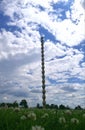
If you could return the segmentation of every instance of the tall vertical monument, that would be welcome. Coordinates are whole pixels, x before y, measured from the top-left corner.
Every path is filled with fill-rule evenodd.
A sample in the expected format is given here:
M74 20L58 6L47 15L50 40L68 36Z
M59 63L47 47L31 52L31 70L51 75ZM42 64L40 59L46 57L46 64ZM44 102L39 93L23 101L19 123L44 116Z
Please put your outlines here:
M41 58L42 72L42 100L43 108L45 108L46 104L46 96L45 93L46 95L45 84L45 69L44 56L44 38L45 37L41 36Z

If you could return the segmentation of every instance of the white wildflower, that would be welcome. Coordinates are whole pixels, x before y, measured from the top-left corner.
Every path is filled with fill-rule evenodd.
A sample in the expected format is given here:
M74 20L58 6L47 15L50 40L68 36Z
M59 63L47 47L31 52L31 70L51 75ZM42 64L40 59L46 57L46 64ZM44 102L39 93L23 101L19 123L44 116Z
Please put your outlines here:
M36 120L36 114L32 112L28 114L27 117L31 119Z
M71 121L71 123L75 124L79 124L79 120L76 118L72 118Z
M40 126L35 125L37 126L32 126L32 130L46 130Z
M67 110L64 112L68 115L71 115L73 113L69 110Z
M8 105L6 103L4 107L6 109L8 109Z
M64 117L60 117L59 120L60 123L66 123L66 119Z
M49 117L48 113L46 113L40 118L45 118Z
M53 114L56 114L56 111L54 111Z
M25 120L26 118L25 114L24 116L23 114L21 117L21 120Z
M15 108L14 109L15 112L19 112L20 110L21 109L17 107Z

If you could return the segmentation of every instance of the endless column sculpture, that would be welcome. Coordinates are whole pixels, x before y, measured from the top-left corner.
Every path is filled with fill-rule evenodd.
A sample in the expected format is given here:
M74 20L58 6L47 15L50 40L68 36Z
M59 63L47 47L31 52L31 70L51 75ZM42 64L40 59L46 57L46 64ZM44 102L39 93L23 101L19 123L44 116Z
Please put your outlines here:
M42 71L42 98L43 102L42 100L43 108L45 108L46 104L46 97L45 92L46 94L45 87L45 69L44 56L44 38L45 37L41 36L41 57Z

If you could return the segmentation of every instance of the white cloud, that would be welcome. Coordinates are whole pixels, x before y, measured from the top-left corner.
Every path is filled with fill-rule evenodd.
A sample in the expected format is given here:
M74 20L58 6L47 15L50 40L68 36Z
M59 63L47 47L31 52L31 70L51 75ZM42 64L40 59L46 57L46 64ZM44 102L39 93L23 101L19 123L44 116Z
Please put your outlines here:
M48 11L40 11L40 10L37 5L39 4L43 6L41 7L44 7L43 3L44 4L48 6L46 8L50 6L51 8L51 2L53 2L52 0L44 2L45 1L38 0L40 1L36 1L30 0L32 1L28 1L28 5L24 8L22 8L22 7L23 4L21 2L19 7L18 8L17 4L13 3L13 5L11 4L12 3L6 4L11 6L15 5L14 6L12 9L14 9L13 11L9 11L10 8L7 7L6 9L6 13L9 15L12 16L11 17L16 23L19 27L23 27L24 26L27 31L27 33L29 33L29 29L28 25L30 26L30 24L26 25L28 24L27 23L31 22L35 23L40 24L56 37L56 39L61 41L70 46L78 45L84 38L85 37L84 28L84 13L80 3L80 1L75 1L72 7L71 8L71 18L74 22L76 20L81 21L77 24L79 25L75 25L70 19L66 19L60 22L56 22L58 21L54 18L56 20L53 20L52 16L49 15ZM14 19L15 17L12 15L16 12L20 18L21 15L21 17L19 21L17 17L17 20ZM12 14L10 15L10 12L12 12ZM15 9L15 7L16 6L17 9ZM31 32L34 33L36 32ZM27 1L26 2L27 4ZM78 7L80 8L77 8ZM50 13L50 10L49 11ZM17 13L18 12L20 13ZM44 19L45 18L47 19Z
M84 59L84 55L83 51L78 49L74 49L74 46L78 46L84 39L85 38L84 25L84 9L81 7L84 6L84 2L80 4L80 0L79 1L75 0L71 7L70 6L71 11L69 10L65 12L67 18L63 20L57 17L63 14L61 14L64 9L58 9L54 10L53 5L60 1L60 0L48 0L44 1L40 0L33 1L35 0L21 0L23 1L17 0L14 1L10 0L3 0L0 10L1 10L5 13L3 14L10 16L10 21L6 22L8 27L12 26L16 26L16 30L15 28L13 32L11 29L9 30L2 29L1 33L0 31L0 77L1 85L7 87L10 83L11 87L16 81L20 86L21 84L21 88L17 86L11 90L9 88L9 94L6 88L7 94L8 95L2 95L2 100L5 100L5 97L7 97L7 102L11 97L11 101L12 100L17 97L17 94L14 94L12 90L16 93L18 91L20 95L21 96L17 99L19 100L24 96L22 95L26 93L27 100L28 99L30 99L30 103L32 102L33 103L37 101L41 102L41 67L40 40L40 31L39 33L40 26L48 31L48 33L52 34L56 40L60 40L55 42L50 39L52 38L48 36L50 40L46 40L45 43L45 63L46 73L47 97L47 102L53 101L51 102L56 103L62 103L66 101L68 104L68 100L72 105L72 99L74 100L75 99L71 96L74 95L77 101L75 102L78 103L78 101L83 102L77 98L78 95L83 99L82 93L84 92L82 88L81 90L81 85L84 89L84 85L79 84L79 85L76 84L78 91L76 95L73 91L70 95L70 89L71 91L75 89L75 84L71 83L72 87L71 86L68 93L65 89L64 91L62 86L70 86L70 83L67 83L69 78L75 77L76 79L78 75L78 77L81 81L85 79L84 78L85 64L83 60ZM61 1L66 3L67 5L68 0L63 0ZM35 95L36 97L36 92L38 93L36 98L34 101ZM64 99L63 97L66 93L66 97ZM52 81L51 80L56 81L52 83L51 84ZM57 82L62 83L58 85ZM43 10L39 7L42 6ZM20 31L17 29L19 27ZM9 82L4 82L4 81L8 81ZM81 64L80 66L80 62L82 62ZM79 90L80 90L80 94L79 94ZM65 88L68 89L69 87ZM30 93L29 95L27 94Z
M85 9L85 0L82 0L80 1L83 8Z

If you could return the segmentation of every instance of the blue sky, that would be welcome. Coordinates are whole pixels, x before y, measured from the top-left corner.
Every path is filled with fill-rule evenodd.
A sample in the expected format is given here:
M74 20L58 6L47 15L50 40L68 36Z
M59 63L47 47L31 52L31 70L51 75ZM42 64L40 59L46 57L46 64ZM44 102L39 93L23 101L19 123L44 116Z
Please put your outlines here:
M85 73L84 75L85 69L85 36L84 25L85 19L84 15L85 9L85 1L83 0L25 0L1 0L0 3L0 102L14 102L16 99L19 103L23 99L27 99L29 106L34 106L38 103L42 104L42 100L41 67L41 46L40 39L41 35L45 35L45 41L44 45L45 49L45 64L46 86L46 102L50 104L55 104L59 105L61 104L68 105L71 107L75 107L76 105L80 105L85 108Z

